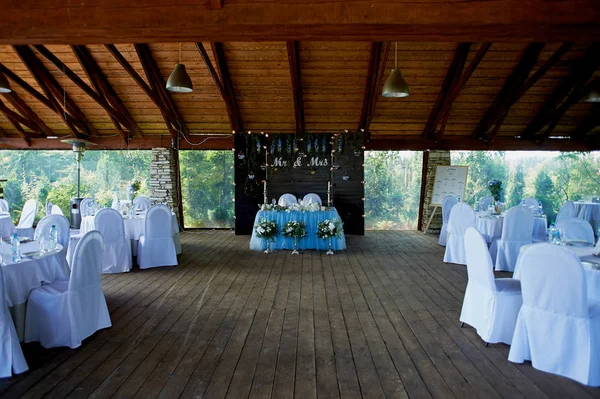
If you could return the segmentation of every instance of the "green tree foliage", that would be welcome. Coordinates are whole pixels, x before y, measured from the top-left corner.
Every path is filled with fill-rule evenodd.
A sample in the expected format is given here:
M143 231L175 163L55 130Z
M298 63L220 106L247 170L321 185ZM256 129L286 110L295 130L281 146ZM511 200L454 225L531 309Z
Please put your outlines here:
M508 193L507 201L507 206L511 207L519 205L524 197L525 183L523 170L523 166L520 164L518 164L515 170L511 175L508 186L510 190Z
M556 210L560 205L559 197L549 174L543 169L538 172L534 183L535 191L535 198L542 202L543 208L548 217L549 220L555 220L556 214Z
M503 201L506 194L506 183L508 175L508 169L503 152L492 151L488 152L478 151L460 151L451 153L453 165L469 165L466 188L463 201L473 206L480 199L489 196L488 181L495 179L502 181L504 190L502 194L501 201Z

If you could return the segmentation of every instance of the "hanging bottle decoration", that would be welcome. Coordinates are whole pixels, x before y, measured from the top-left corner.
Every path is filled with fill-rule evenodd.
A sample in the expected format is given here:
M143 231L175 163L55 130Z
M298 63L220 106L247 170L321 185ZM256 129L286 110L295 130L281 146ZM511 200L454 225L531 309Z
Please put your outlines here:
M278 151L281 152L283 147L282 145L282 141L280 137L278 140Z
M248 179L253 180L255 177L253 170L252 172L251 170L248 174Z
M260 153L261 151L261 146L260 139L256 138L255 137L256 143L256 147L255 145L257 153Z
M286 141L288 154L292 154L292 141L289 137L285 139L287 140Z
M322 139L321 145L321 149L323 153L326 153L327 151L327 140L324 136Z
M270 149L270 153L273 154L277 153L276 152L276 141L274 138L271 143Z
M241 151L239 151L237 155L238 159L240 160L244 160L245 158L245 154Z
M340 155L343 151L344 142L344 138L343 136L339 136L338 139L338 153L340 153Z
M310 154L312 150L312 142L311 140L307 140L307 152Z

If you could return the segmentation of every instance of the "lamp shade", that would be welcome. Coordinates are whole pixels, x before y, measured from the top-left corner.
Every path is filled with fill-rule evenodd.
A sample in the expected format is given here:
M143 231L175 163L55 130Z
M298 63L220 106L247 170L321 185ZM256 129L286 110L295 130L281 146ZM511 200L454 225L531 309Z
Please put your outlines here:
M390 75L384 84L382 92L382 96L387 97L407 97L409 94L409 89L408 85L399 69L392 69Z
M167 81L166 85L166 89L173 92L188 93L193 91L193 85L191 79L186 70L185 65L177 63L175 66L173 71L170 75Z
M591 89L588 93L585 98L585 102L594 103L600 103L600 92L594 89Z
M9 93L12 91L10 87L9 83L5 76L0 72L0 93Z

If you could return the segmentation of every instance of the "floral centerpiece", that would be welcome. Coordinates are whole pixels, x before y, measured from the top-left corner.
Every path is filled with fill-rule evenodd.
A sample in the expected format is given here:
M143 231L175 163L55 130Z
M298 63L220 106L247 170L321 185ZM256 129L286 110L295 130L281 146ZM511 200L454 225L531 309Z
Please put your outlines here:
M279 233L279 226L275 221L269 220L262 218L254 227L255 231L258 238L265 239L267 243L267 248L264 253L271 253L270 247L270 243L275 240Z
M500 201L502 193L502 181L495 179L488 182L488 188L491 194L494 199L494 213L498 214L502 212L502 205Z
M292 254L299 254L297 247L297 240L303 238L307 236L306 224L301 221L288 221L284 226L282 233L283 236L287 238L294 238L294 245Z
M317 224L317 230L316 234L319 239L324 239L328 240L328 248L327 255L333 255L332 245L331 242L332 238L338 238L342 235L343 231L342 224L339 219L330 220L332 219L327 219Z
M264 211L278 211L276 212L284 211L287 209L286 208L280 205L276 204L268 204L266 203L261 205L261 210Z
M133 181L128 185L128 200L131 201L134 199L141 187L141 182L137 179Z

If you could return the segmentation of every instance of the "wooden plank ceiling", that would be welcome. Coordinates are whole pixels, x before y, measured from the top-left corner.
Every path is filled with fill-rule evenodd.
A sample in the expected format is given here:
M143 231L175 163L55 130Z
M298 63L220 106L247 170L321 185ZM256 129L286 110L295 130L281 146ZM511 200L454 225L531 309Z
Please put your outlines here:
M357 41L283 41L183 42L182 59L194 84L194 92L187 94L167 92L163 86L179 57L179 43L165 43L100 45L0 45L0 70L10 81L13 93L0 95L0 148L60 148L59 140L45 138L49 136L87 138L107 148L146 148L159 145L169 145L174 137L181 137L180 148L231 148L231 131L278 133L326 133L366 129L370 138L369 147L375 149L424 149L429 148L472 149L600 149L600 113L597 105L582 100L591 83L600 78L600 47L596 44L558 43L420 42L398 42L397 63L410 87L410 97L400 99L382 98L381 89L394 64L394 43Z

